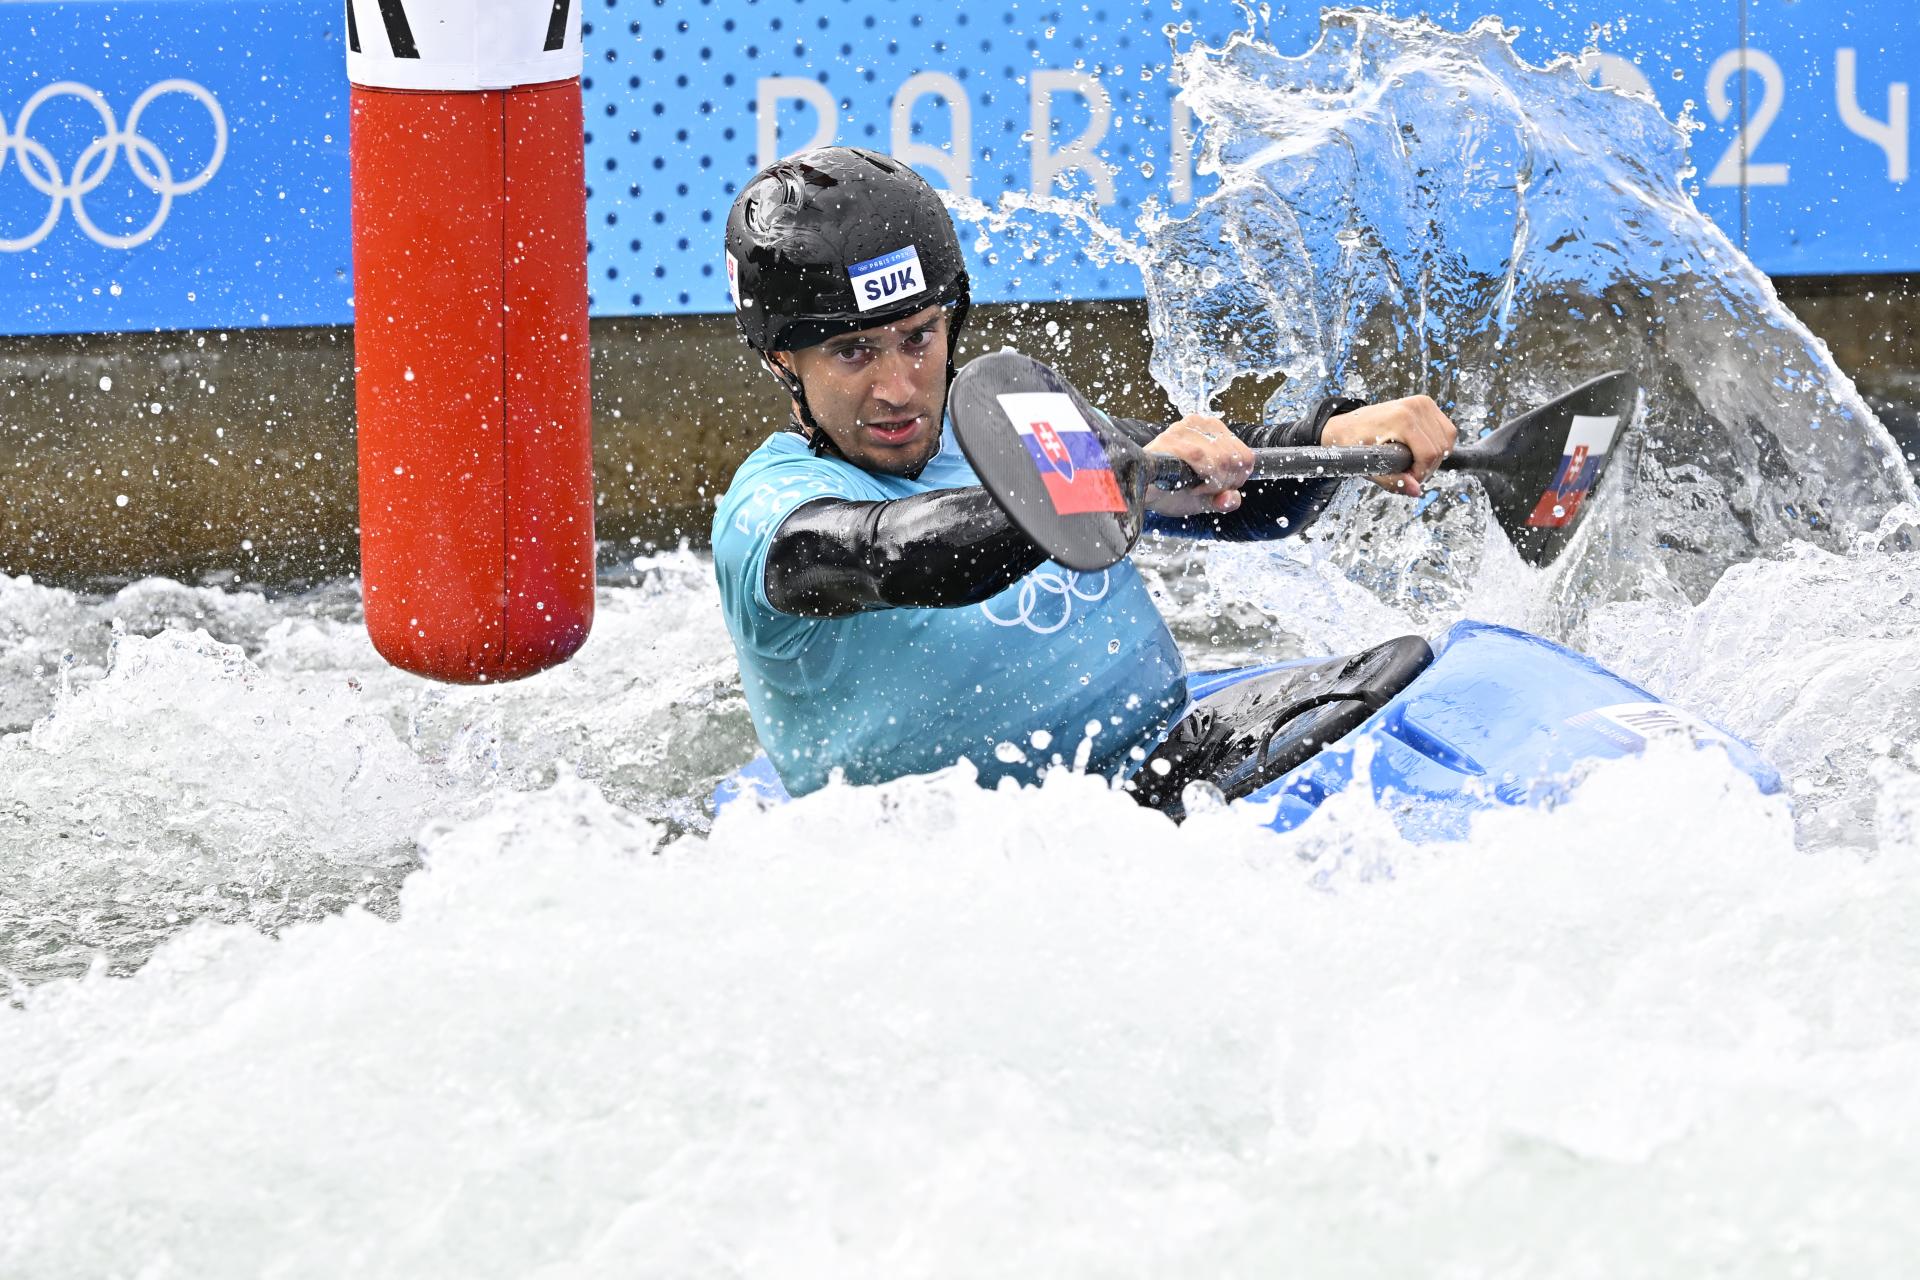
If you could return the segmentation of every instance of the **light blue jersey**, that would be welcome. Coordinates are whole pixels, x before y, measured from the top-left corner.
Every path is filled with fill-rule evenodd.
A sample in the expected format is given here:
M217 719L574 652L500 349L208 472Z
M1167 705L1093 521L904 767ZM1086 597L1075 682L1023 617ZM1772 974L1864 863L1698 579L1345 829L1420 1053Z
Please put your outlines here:
M873 502L979 484L948 426L935 456L916 479L870 473L839 459L817 457L798 433L778 432L747 457L719 502L713 529L715 571L754 726L790 794L818 790L838 768L851 783L874 783L971 759L988 786L1005 776L1029 782L1056 759L1073 763L1085 747L1087 769L1110 776L1128 772L1186 704L1185 667L1173 638L1130 562L1085 575L1048 561L989 601L957 608L883 608L835 620L780 614L767 602L765 560L774 534L794 508L821 497Z

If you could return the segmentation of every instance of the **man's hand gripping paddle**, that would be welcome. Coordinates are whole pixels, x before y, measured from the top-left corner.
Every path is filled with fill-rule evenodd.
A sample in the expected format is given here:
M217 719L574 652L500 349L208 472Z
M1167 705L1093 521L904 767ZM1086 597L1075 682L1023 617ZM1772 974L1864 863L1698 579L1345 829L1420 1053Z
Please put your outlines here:
M980 356L960 370L950 391L950 413L961 448L983 483L1027 535L1056 561L1083 573L1105 568L1126 555L1142 531L1146 487L1181 488L1197 482L1194 473L1177 457L1143 450L1111 426L1068 381L1049 367L1010 350ZM1524 559L1537 567L1549 563L1564 549L1608 461L1612 444L1634 412L1639 387L1628 373L1604 374L1458 448L1441 465L1480 476L1496 518ZM1256 450L1255 478L1389 475L1411 466L1411 452L1398 443L1369 447L1305 447Z

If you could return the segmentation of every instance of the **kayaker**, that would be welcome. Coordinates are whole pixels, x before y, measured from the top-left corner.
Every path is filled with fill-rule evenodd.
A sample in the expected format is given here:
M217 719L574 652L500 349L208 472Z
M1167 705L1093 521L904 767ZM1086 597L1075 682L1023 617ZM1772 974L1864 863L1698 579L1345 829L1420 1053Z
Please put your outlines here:
M956 347L970 304L969 280L953 223L933 189L908 166L865 149L830 146L764 168L738 195L726 223L726 265L737 318L746 340L792 399L792 420L745 459L716 508L713 560L756 734L791 794L813 791L838 771L850 782L871 783L971 760L984 783L1031 779L1056 762L1127 780L1151 804L1177 797L1183 749L1206 725L1168 732L1186 708L1185 664L1139 573L1125 560L1098 574L1077 574L1045 558L978 483L944 418ZM1455 427L1426 396L1373 405L1333 396L1295 424L1230 428L1218 418L1190 414L1171 427L1117 423L1143 444L1186 460L1207 482L1196 489L1152 494L1148 527L1189 536L1255 541L1296 534L1324 509L1339 481L1249 481L1254 446L1404 442L1414 456L1410 472L1377 481L1412 496L1455 442Z

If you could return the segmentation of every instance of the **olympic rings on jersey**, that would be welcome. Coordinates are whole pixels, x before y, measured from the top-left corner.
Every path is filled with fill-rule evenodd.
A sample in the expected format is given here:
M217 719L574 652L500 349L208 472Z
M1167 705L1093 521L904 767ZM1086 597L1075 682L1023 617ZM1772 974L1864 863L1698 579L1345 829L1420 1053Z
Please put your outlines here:
M1093 582L1092 576L1069 570L1062 574L1049 569L1041 569L1029 575L1021 581L1017 598L1017 611L1014 617L1002 617L994 612L991 601L982 602L978 607L989 620L1002 627L1024 626L1035 634L1048 635L1062 630L1072 618L1074 600L1089 603L1105 598L1110 588L1109 571L1100 570L1097 587L1083 588L1082 582ZM1060 601L1058 620L1044 621L1036 618L1036 608L1041 606L1043 597L1056 597Z
M166 220L174 198L201 190L220 168L228 145L228 122L214 95L198 83L178 78L156 82L134 101L122 130L102 94L90 87L71 80L46 85L28 99L11 131L0 114L0 175L4 175L8 160L17 154L22 177L37 191L51 199L47 212L35 229L19 239L0 235L0 252L22 252L42 242L58 222L63 206L71 205L76 223L91 240L107 248L129 249L152 239ZM152 140L139 133L140 117L155 100L169 93L185 94L199 102L207 111L215 129L214 151L199 173L190 178L176 179L164 153ZM146 225L128 235L117 235L102 230L89 215L83 200L103 184L122 151L136 179L161 199ZM91 106L99 117L103 134L87 145L75 160L71 175L63 175L51 149L28 134L35 113L51 99L72 96Z

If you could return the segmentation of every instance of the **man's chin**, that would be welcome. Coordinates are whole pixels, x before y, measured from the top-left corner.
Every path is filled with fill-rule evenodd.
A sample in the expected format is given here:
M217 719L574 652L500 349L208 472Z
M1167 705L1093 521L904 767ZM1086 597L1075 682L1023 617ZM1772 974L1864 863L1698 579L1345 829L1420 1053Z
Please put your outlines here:
M918 475L937 450L937 438L910 448L905 447L872 450L857 461L864 469L881 474L909 477Z

